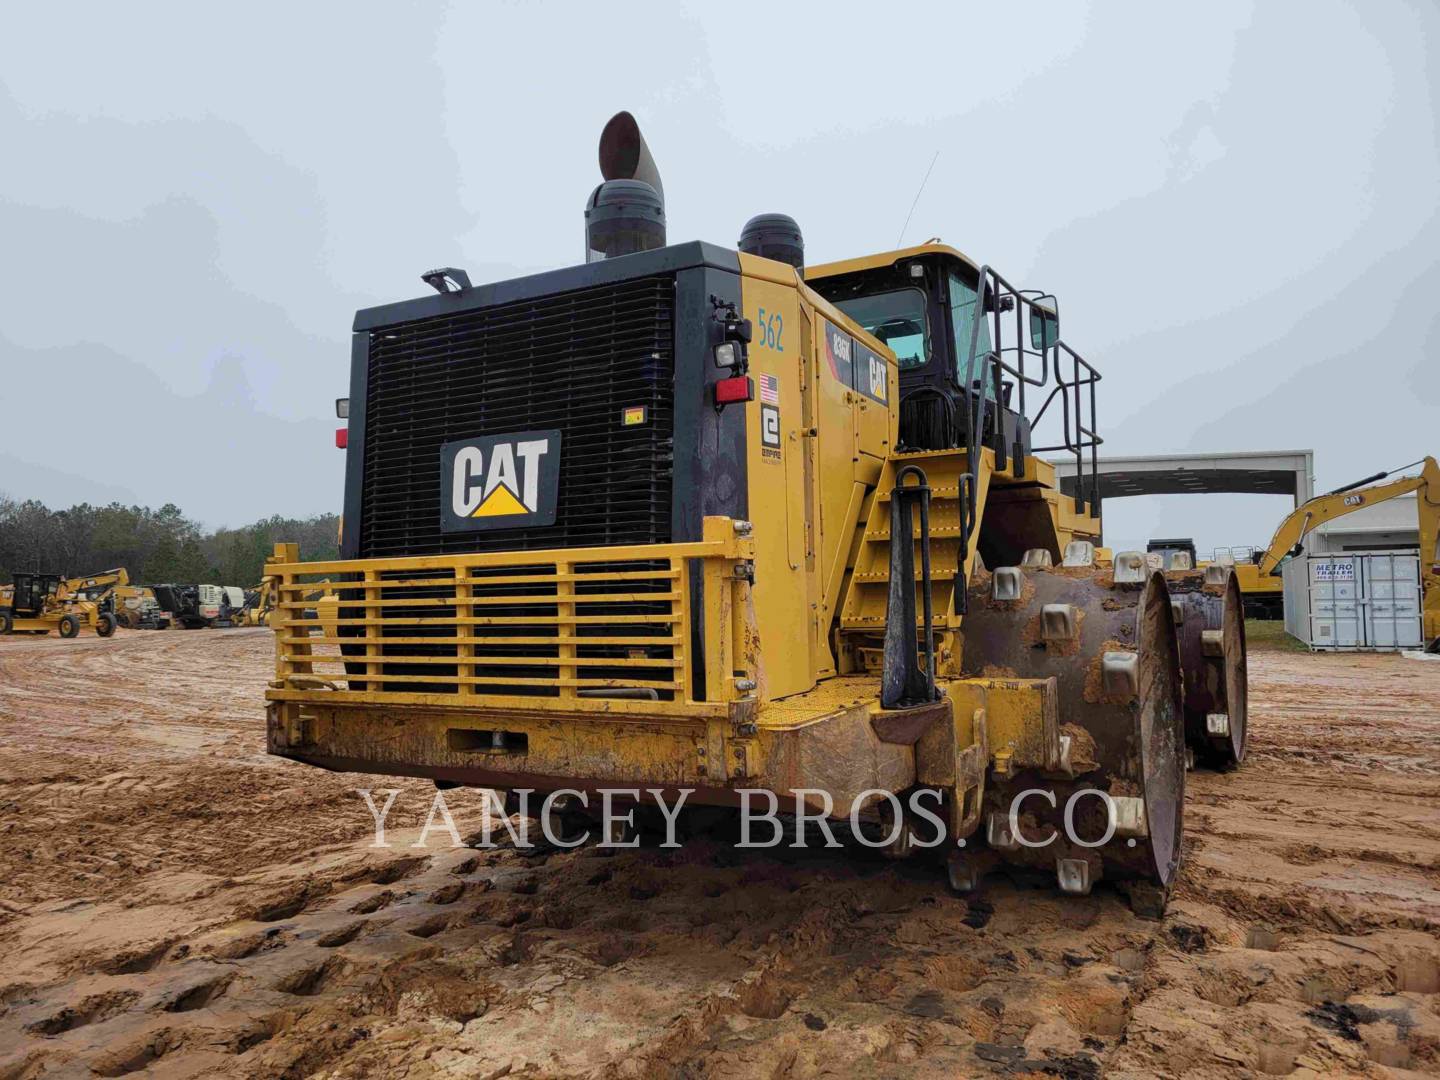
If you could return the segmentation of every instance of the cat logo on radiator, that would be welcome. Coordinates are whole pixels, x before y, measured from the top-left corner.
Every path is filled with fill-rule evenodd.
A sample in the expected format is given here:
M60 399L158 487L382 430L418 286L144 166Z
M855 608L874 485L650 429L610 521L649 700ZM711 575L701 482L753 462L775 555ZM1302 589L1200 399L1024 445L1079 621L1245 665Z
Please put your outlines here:
M556 519L561 433L556 430L478 437L450 442L441 446L441 531L453 532L552 526Z

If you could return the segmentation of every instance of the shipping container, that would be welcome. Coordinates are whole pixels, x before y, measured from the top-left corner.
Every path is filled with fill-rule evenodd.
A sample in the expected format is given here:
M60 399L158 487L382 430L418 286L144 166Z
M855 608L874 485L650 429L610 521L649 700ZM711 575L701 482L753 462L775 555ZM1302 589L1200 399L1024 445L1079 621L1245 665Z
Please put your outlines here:
M1362 650L1385 651L1422 647L1421 594L1418 552L1404 549L1344 554L1307 554L1288 560L1283 567L1285 626L1287 632L1315 650Z

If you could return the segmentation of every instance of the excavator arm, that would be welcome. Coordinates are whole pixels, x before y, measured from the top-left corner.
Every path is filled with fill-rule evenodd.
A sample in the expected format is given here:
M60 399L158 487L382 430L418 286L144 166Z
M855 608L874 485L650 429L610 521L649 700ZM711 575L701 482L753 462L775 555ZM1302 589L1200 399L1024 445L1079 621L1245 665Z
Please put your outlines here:
M1381 483L1370 483L1392 474L1385 473L1310 500L1298 507L1280 523L1268 547L1257 561L1260 577L1277 574L1284 559L1301 551L1305 536L1320 524L1412 492L1417 493L1417 505L1423 598L1422 616L1424 638L1432 652L1440 645L1440 467L1434 457L1423 458L1421 473Z

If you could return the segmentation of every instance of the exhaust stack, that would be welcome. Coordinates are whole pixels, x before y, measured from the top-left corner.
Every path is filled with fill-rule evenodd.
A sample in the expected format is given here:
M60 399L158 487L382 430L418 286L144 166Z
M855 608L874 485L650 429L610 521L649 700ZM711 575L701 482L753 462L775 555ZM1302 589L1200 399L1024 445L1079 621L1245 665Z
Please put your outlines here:
M599 145L599 164L604 180L633 180L642 182L654 189L663 206L663 184L657 167L633 115L627 111L621 111L609 120L602 132Z
M666 246L666 231L662 183L658 169L632 114L623 110L609 120L602 132L599 145L599 166L605 182L595 188L586 204L586 263Z
M798 223L788 215L773 213L754 216L743 227L738 245L739 251L787 263L799 270L804 267L804 248L803 237Z

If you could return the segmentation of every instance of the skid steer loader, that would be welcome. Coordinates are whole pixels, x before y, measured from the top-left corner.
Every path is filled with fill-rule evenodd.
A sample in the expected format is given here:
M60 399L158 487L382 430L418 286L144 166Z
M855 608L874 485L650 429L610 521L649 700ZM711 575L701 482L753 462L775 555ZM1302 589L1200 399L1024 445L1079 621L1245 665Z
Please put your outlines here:
M330 769L431 777L439 784L544 792L575 807L607 788L702 808L741 808L756 788L809 815L850 819L898 857L931 853L963 891L998 864L1037 871L1071 894L1113 880L1143 912L1161 908L1181 858L1187 738L1184 659L1189 606L1226 608L1226 581L1201 581L1182 596L1137 552L1095 563L1102 528L1095 480L1097 371L1059 337L1058 304L939 242L807 269L799 227L783 214L752 218L735 249L696 242L666 245L662 183L633 117L619 113L600 138L601 183L587 200L584 264L483 286L453 267L422 274L433 295L358 312L353 336L341 559L301 564L294 545L279 545L266 570L275 588L276 674L267 691L269 752ZM1198 624L1197 676L1219 665L1201 709L1215 715L1243 709L1243 641ZM315 635L305 595L315 574L331 576L338 599ZM1072 454L1085 475L1077 497L1065 496L1040 452Z

